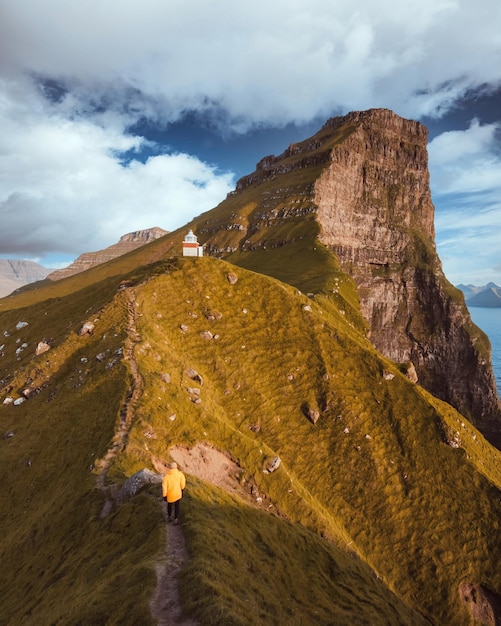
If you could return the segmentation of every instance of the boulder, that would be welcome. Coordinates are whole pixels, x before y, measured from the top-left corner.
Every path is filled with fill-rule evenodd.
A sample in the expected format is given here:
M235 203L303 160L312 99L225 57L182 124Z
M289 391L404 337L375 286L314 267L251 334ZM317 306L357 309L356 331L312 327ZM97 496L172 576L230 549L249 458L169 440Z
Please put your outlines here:
M501 596L482 584L475 584L464 582L459 585L459 590L461 598L467 605L474 620L477 622L486 626L499 626L501 623Z
M312 406L308 403L304 403L301 408L304 415L314 424L316 424L320 416L320 412L317 408Z
M418 382L418 377L417 372L413 363L409 363L409 364L406 371L406 376L411 382L416 383Z
M153 484L157 484L162 482L162 475L147 469L142 469L128 478L122 486L118 494L117 499L120 503L124 502L137 494L148 485Z
M79 336L90 335L92 335L94 330L95 326L92 322L85 322L81 328L79 332Z
M281 463L281 459L277 456L276 456L267 460L265 464L265 467L263 471L266 474L272 473L278 469Z
M187 367L185 371L185 375L189 378L195 381L198 381L201 385L203 384L203 380L201 376L195 369L191 367Z
M40 341L37 346L35 353L37 356L46 352L51 349L51 347L48 343L44 341Z

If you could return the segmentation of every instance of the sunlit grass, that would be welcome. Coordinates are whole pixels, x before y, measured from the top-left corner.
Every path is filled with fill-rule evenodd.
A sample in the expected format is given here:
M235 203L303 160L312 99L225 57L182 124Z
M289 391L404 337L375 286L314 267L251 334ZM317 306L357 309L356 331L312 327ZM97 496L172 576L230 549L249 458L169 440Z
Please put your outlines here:
M227 453L242 466L242 484L253 482L280 516L257 509L189 476L183 515L191 560L181 579L184 607L204 624L315 623L417 624L421 613L434 624L470 624L457 592L460 581L479 581L501 589L499 532L501 475L499 455L462 416L408 381L395 366L374 351L356 314L339 314L338 305L357 311L355 292L333 263L317 286L321 293L312 298L302 290L315 283L314 262L302 289L222 261L206 258L159 262L73 293L0 313L0 331L8 330L0 363L5 395L19 396L29 379L41 392L19 406L0 405L0 432L14 434L0 441L3 488L0 493L2 588L10 591L1 604L0 621L37 619L37 623L151 623L148 606L155 587L154 565L165 545L158 489L153 486L101 521L102 495L96 486L95 462L107 452L130 386L130 370L121 357L127 326L127 305L121 281L134 286L137 336L134 352L145 385L124 450L117 456L107 478L118 483L159 458L168 461L170 446L207 441ZM262 473L267 459L279 455L282 466L273 474ZM34 348L41 339L51 340L52 350L35 358ZM88 319L95 321L94 335L79 337L78 328ZM316 424L310 422L302 409L306 403L321 414ZM189 366L201 374L203 385L187 376ZM341 283L342 296L324 288ZM460 448L450 445L456 431L460 433ZM192 387L199 387L200 404L193 401ZM239 276L234 286L227 281L229 271ZM16 347L25 343L29 346L17 355ZM395 374L392 380L383 377L383 370ZM20 319L30 324L16 331ZM259 433L248 426L259 423Z

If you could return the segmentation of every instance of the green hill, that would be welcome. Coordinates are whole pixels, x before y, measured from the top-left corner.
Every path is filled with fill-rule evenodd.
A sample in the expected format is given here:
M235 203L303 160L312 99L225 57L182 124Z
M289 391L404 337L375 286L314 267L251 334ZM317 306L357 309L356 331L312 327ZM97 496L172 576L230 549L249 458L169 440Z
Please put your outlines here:
M0 404L1 460L1 583L0 624L154 624L149 605L156 588L155 568L164 550L165 533L158 485L151 485L103 515L104 504L128 478L145 467L153 471L172 458L173 448L205 442L226 454L241 467L236 492L232 494L190 474L183 509L183 530L191 560L179 578L184 610L201 624L472 624L471 616L458 591L461 582L482 583L493 590L501 590L499 531L501 474L500 455L464 417L408 380L404 371L378 353L367 340L351 280L332 265L330 279L341 286L335 298L309 297L285 282L211 258L192 259L168 258L180 236L177 232L124 257L74 277L1 301L0 400L28 397L23 403ZM268 461L280 457L278 470L265 474ZM301 281L310 287L314 279L305 265ZM93 334L79 335L83 323L93 322ZM37 356L35 349L44 340L51 349ZM204 383L195 383L186 373L191 367ZM313 255L329 256L319 243Z
M460 293L445 280L434 247L424 128L381 109L332 120L311 139L289 147L280 157L266 157L223 203L182 228L129 253L63 280L39 282L0 302L0 465L3 481L0 499L1 624L163 624L157 604L172 608L160 576L169 554L181 569L177 582L185 623L222 625L446 625L495 624L500 618L501 452L486 440L473 422L494 441L499 432L499 403L490 366L488 340L472 323ZM180 534L167 533L159 483L166 464L175 459L187 475ZM207 251L202 258L181 258L182 239L191 227ZM174 538L185 538L188 559L181 558ZM330 205L329 188L337 195L343 218ZM374 348L376 335L389 352Z

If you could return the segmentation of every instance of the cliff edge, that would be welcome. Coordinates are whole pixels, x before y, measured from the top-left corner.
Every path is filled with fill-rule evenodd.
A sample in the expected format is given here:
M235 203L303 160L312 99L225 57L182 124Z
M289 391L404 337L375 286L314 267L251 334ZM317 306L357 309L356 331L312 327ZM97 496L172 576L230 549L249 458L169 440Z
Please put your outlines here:
M501 445L501 409L491 365L490 345L487 338L472 322L462 294L445 278L435 246L434 213L429 181L427 146L428 132L423 124L402 118L387 109L373 109L330 119L313 137L288 147L280 156L267 156L258 163L255 172L238 181L236 188L221 205L192 222L210 254L227 258L237 264L288 280L287 266L301 265L300 251L308 247L311 254L318 253L315 242L323 244L344 274L350 276L356 284L360 306L372 344L386 356L417 374L418 382L431 393L454 406L486 434L496 445ZM324 255L315 268L305 259L303 274L316 275L317 288L321 275L325 287L329 282L329 269ZM293 277L289 282L300 285Z

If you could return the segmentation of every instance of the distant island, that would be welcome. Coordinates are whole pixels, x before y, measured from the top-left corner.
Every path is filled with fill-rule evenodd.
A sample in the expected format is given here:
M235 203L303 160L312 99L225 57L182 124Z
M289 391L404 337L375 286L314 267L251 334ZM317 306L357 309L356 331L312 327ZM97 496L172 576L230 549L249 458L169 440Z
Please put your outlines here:
M491 282L484 286L465 285L461 284L455 286L463 292L468 307L487 307L491 308L496 307L501 307L501 288L494 283Z

